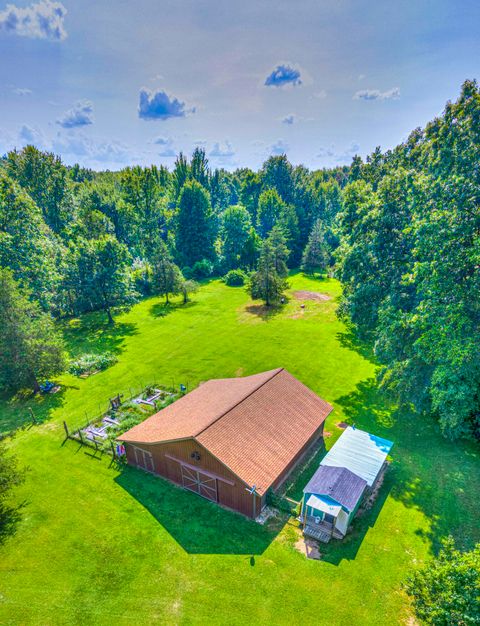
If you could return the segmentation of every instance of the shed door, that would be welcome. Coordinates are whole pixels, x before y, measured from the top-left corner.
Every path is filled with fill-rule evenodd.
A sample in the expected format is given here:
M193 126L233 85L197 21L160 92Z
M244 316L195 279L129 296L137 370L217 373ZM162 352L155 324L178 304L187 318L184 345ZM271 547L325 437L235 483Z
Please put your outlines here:
M154 472L154 465L152 453L150 452L134 446L134 450L136 462L137 466L149 472Z
M218 501L217 492L217 480L201 472L187 467L182 464L181 466L182 474L182 482L184 487L208 499L216 502Z

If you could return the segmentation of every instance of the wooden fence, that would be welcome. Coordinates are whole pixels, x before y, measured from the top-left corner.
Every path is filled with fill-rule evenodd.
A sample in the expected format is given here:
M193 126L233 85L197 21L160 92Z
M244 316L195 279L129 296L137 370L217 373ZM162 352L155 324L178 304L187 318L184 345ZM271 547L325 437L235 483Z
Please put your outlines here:
M99 413L89 417L85 411L85 422L80 426L73 428L69 427L66 420L62 421L66 437L65 441L69 439L79 442L83 446L89 446L97 452L110 454L115 459L119 458L116 452L114 441L110 440L110 445L105 446L106 440L89 439L84 432L86 429L99 422L110 412L121 408L121 406L133 400L144 393L148 388L155 388L172 393L176 393L175 383L172 379L172 385L166 385L155 382L147 385L143 385L139 388L129 387L127 392L122 393L118 393L113 397L109 399L109 406L103 411L99 403ZM188 382L185 388L188 392Z

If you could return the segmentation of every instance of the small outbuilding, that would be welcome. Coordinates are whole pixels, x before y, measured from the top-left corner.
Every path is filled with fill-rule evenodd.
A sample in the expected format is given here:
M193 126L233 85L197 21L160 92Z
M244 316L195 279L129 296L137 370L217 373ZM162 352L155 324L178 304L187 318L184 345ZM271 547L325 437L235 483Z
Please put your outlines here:
M345 467L320 466L304 490L302 513L305 526L314 528L317 532L323 530L331 531L332 535L341 539L345 534L350 523L357 511L368 483Z
M320 466L304 489L301 515L304 526L304 534L326 542L332 537L340 539L344 537L351 522L357 512L365 494L373 488L385 465L387 456L393 446L392 442L352 427L348 427L323 459Z

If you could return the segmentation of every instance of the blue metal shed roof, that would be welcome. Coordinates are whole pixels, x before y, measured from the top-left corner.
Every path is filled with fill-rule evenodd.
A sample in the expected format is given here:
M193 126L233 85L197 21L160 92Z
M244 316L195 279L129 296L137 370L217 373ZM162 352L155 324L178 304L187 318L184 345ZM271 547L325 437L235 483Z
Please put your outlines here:
M320 465L346 468L366 481L369 486L372 486L379 473L388 454L393 446L393 442L370 434L366 432L349 426L340 437L327 454L322 461Z

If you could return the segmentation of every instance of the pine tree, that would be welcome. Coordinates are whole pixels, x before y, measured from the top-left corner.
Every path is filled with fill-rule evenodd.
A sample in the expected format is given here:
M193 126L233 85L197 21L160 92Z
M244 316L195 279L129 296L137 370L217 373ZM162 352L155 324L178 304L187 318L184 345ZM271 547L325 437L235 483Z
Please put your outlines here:
M321 221L317 220L313 226L306 246L302 258L302 263L301 268L305 273L313 274L316 272L322 272L326 270L329 258L327 245L325 241L324 230Z
M190 180L184 185L179 198L179 207L177 216L176 245L180 258L185 265L191 266L196 262L205 259L214 259L214 247L215 233L214 222L210 204L209 193L195 180Z
M250 293L253 299L264 299L266 306L278 301L287 287L285 279L278 274L275 267L275 252L271 241L267 239L263 243L260 255L257 271L252 275L249 286Z
M276 226L272 229L268 239L270 246L271 244L274 262L274 268L279 277L285 278L288 274L287 262L290 252L287 246L287 240L282 227Z

